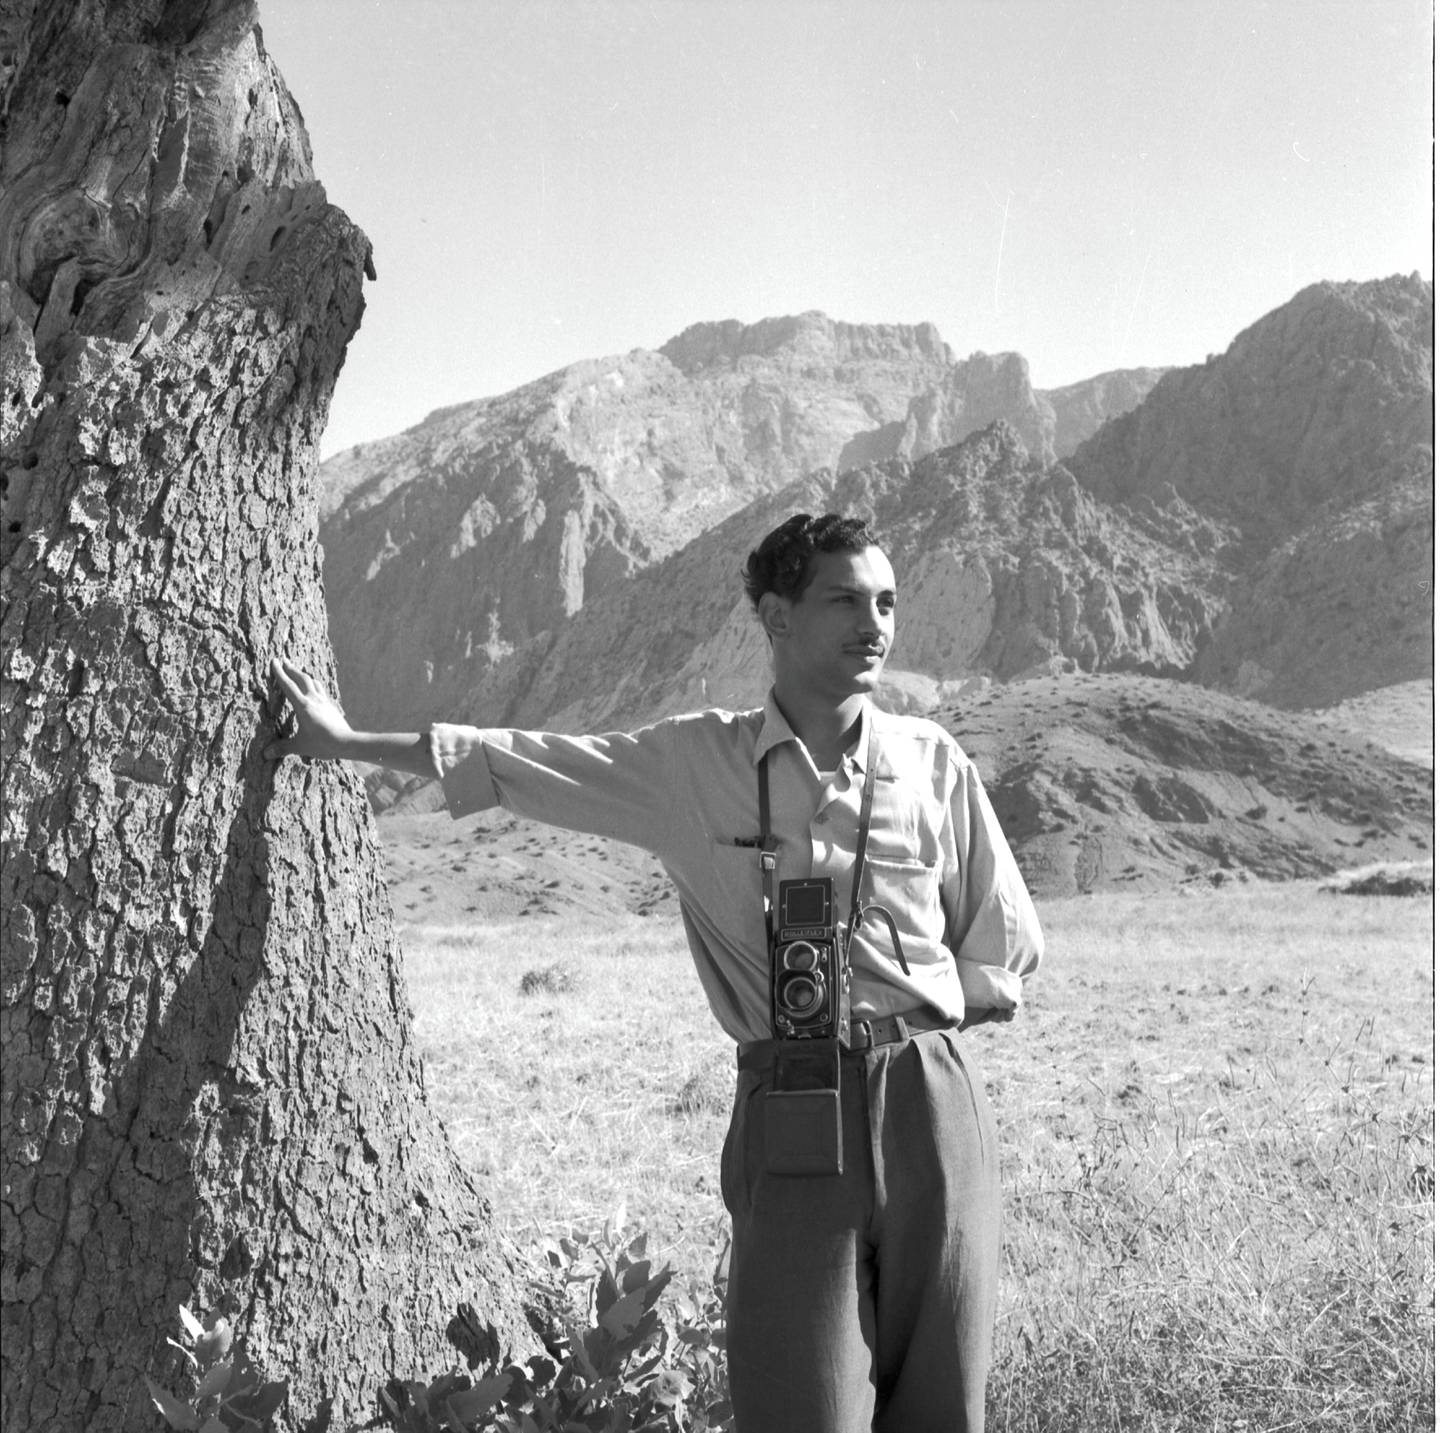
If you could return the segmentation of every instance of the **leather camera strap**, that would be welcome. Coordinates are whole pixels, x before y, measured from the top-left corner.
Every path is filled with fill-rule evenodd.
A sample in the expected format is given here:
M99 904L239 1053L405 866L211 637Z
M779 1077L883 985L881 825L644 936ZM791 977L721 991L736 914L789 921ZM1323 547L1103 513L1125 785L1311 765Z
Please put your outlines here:
M859 904L870 826L879 756L879 741L872 713L869 720L869 737L858 824L857 843L848 921L843 949L844 977L848 985L850 944L863 913ZM767 949L773 948L776 853L779 844L771 830L768 768L772 747L759 762L757 770L761 842L761 863Z

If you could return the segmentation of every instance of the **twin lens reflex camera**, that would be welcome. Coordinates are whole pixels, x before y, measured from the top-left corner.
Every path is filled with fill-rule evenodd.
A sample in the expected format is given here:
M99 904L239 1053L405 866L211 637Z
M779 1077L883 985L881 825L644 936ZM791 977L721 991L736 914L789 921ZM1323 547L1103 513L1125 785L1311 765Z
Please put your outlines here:
M771 1028L777 1042L773 1082L765 1104L765 1163L769 1173L785 1175L840 1174L842 1166L839 1072L839 1038L842 1015L842 971L834 912L833 884L830 878L779 881L771 959Z

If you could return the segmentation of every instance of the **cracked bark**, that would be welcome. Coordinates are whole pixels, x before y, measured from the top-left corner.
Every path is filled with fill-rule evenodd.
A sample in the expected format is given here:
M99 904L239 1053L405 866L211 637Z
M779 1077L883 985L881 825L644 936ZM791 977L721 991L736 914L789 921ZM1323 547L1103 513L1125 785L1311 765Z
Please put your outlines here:
M515 1255L493 1232L486 1203L460 1168L426 1099L375 834L360 782L346 769L264 761L273 718L266 666L285 650L331 678L312 482L331 390L361 312L369 243L314 182L305 130L244 0L29 0L0 19L0 567L3 571L3 1051L0 1287L5 1430L155 1428L141 1373L168 1378L178 1302L234 1313L265 1373L293 1381L284 1425L322 1430L368 1416L384 1375L432 1372L450 1361L442 1331L457 1299L471 1299L519 1352L528 1342Z

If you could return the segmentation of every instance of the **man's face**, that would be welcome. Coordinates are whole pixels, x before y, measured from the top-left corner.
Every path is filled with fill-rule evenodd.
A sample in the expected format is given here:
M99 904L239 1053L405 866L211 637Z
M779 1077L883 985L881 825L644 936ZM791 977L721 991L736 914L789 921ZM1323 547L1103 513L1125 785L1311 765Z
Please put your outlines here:
M777 681L804 685L812 693L840 699L876 689L895 634L896 581L890 562L878 547L870 546L859 552L818 553L812 561L811 580L798 598L791 601L772 593L763 598L761 616L772 639Z

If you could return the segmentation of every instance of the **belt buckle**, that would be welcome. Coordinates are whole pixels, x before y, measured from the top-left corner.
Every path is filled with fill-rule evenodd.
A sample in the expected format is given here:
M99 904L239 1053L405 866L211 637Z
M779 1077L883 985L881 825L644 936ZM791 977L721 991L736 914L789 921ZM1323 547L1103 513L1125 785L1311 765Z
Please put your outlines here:
M871 1021L867 1019L857 1020L852 1019L849 1023L845 1049L852 1051L866 1051L874 1048L875 1042Z

